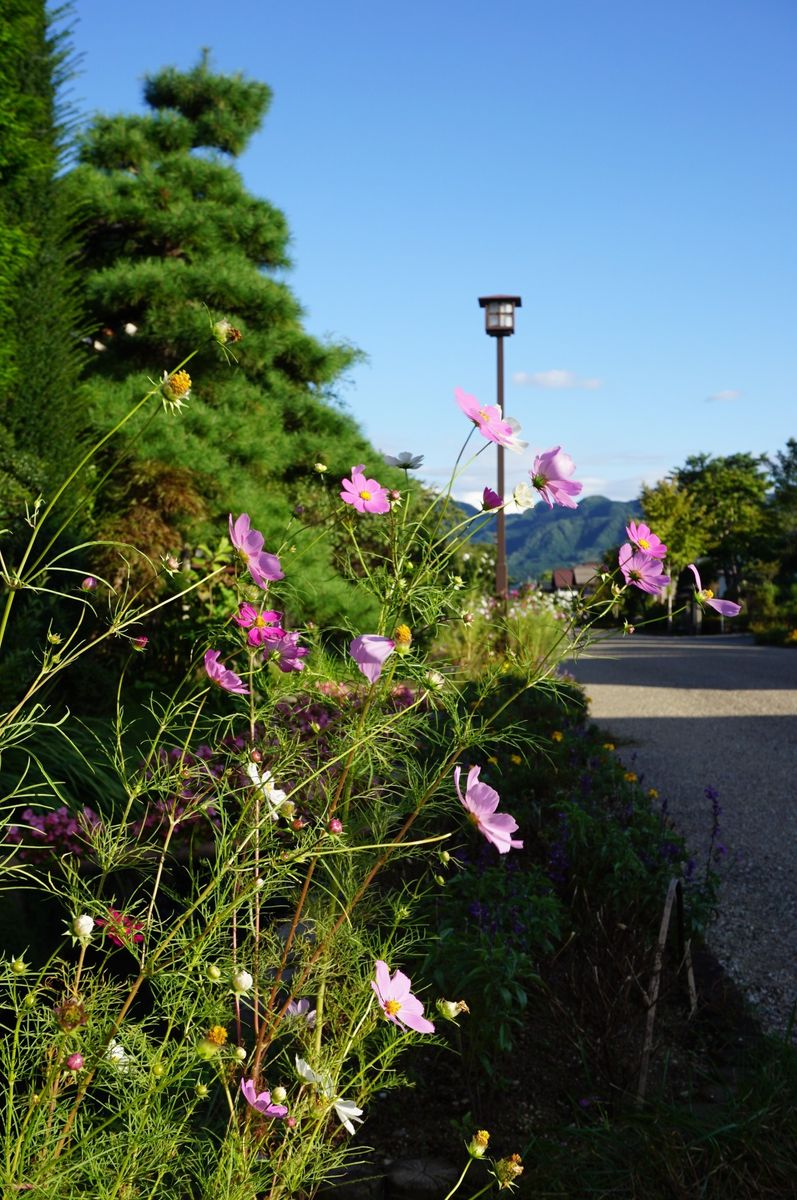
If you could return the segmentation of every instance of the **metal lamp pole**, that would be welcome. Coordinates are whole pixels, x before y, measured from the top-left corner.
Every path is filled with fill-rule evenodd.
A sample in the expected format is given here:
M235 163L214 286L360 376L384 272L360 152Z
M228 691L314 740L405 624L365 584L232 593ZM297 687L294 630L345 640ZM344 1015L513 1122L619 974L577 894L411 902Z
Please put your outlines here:
M523 305L520 296L493 295L479 298L479 306L485 309L485 332L496 339L497 362L497 405L503 417L504 411L504 361L503 346L504 338L514 333L514 309ZM508 594L508 578L506 552L506 528L505 513L502 507L497 514L496 536L497 542L495 591L498 598L506 602ZM497 493L503 500L505 492L505 448L499 444L497 448Z

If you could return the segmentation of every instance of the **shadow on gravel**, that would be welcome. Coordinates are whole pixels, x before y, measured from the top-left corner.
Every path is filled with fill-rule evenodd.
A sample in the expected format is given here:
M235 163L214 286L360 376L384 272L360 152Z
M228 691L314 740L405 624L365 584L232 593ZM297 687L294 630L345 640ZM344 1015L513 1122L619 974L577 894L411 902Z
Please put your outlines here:
M745 637L733 636L695 639L669 638L612 639L598 643L584 656L566 665L582 684L659 688L729 690L793 690L795 694L795 710L797 714L797 650L757 646Z

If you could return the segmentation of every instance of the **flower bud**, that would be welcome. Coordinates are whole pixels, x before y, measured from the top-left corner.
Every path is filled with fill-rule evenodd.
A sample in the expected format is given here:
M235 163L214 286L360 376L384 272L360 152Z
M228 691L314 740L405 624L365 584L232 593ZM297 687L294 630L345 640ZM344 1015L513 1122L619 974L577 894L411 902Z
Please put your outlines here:
M328 830L330 834L337 835L341 834L343 831L343 823L339 818L333 817L328 823Z
M88 914L84 914L77 917L73 920L71 928L74 935L82 944L86 945L91 937L95 922L93 918Z
M92 576L87 576L82 581L80 586L83 591L92 591L96 589L98 585L98 582L96 578Z
M12 960L10 966L13 974L17 976L21 976L27 973L29 969L29 964L25 963L23 955L13 959Z
M328 469L327 465L321 462L316 462L314 465L315 472L320 474L327 473Z
M483 1158L487 1149L490 1138L489 1132L485 1130L478 1130L473 1136L467 1148L468 1154L473 1158L479 1159Z
M256 763L261 763L263 759L262 752L258 749L255 748L250 751L249 757L251 762Z
M253 976L247 971L243 969L238 969L234 971L231 982L233 989L236 994L244 994L252 988L254 981Z
M437 1010L443 1018L453 1021L462 1013L469 1013L469 1008L467 1004L464 1000L454 1001L439 999L436 1003Z
M287 1097L287 1092L285 1088L281 1086L272 1089L271 1096L273 1103L280 1104L284 1104Z
M233 1053L234 1058L238 1061L241 1062L245 1061L247 1057L247 1052L244 1046L239 1045L234 1048Z
M87 1023L88 1019L85 1007L80 1000L74 997L69 997L59 1005L55 1007L53 1011L60 1029L66 1032L70 1032Z
M210 964L207 968L206 973L209 980L213 982L218 982L222 977L222 973L219 967L214 964Z
M206 1099L209 1093L207 1086L202 1083L198 1083L195 1088L195 1094L198 1099Z
M286 1126L291 1129L295 1128L297 1124L296 1118L292 1116L288 1116L286 1120Z
M85 1064L83 1056L79 1053L73 1053L66 1059L66 1067L69 1071L76 1072L83 1070Z

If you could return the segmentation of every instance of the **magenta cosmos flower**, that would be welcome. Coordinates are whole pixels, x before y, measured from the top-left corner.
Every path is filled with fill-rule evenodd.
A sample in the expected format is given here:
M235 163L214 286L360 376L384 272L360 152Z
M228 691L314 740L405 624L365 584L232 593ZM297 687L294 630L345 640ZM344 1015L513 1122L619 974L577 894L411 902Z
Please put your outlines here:
M490 405L483 405L473 396L466 393L457 387L454 394L457 405L474 423L485 438L509 449L520 452L528 445L519 439L520 425L512 418L504 418L499 407Z
M479 781L480 767L474 766L469 770L464 797L460 787L461 768L457 766L454 772L455 785L460 801L469 813L470 818L487 840L495 846L500 853L506 853L513 848L523 848L522 840L512 839L511 834L518 830L518 824L510 814L495 812L501 799L493 787Z
M288 1110L286 1106L271 1103L271 1093L267 1090L258 1094L253 1080L247 1080L242 1078L240 1088L249 1105L265 1116L280 1118L287 1117Z
M133 943L143 943L145 936L140 932L143 928L143 924L114 908L108 908L106 918L97 918L95 924L99 927L105 929L105 934L112 944L118 947L128 947Z
M300 635L299 631L287 632L280 630L281 636L275 640L269 640L264 643L264 662L276 655L276 664L283 673L303 670L305 665L302 660L309 652L309 648L298 645Z
M653 533L646 524L633 521L626 527L626 533L629 540L637 549L652 557L664 559L667 553L667 546L661 542L658 536Z
M272 610L259 610L256 606L249 603L242 603L233 619L240 627L248 630L247 639L250 646L258 646L281 638L285 632L280 625L282 614Z
M533 487L539 492L542 498L551 508L556 504L573 509L577 507L573 497L581 493L583 485L568 478L575 471L575 465L570 455L564 452L557 446L535 457L532 469L529 473Z
M269 583L284 578L278 557L263 550L264 537L261 533L250 528L250 518L245 512L234 521L230 513L229 518L229 536L233 546L246 566L255 584L259 587L265 589Z
M501 507L503 503L502 499L495 491L486 486L483 491L482 502L482 511L490 511Z
M245 686L239 676L231 670L225 668L223 664L219 662L220 651L214 650L209 650L205 653L204 660L205 669L212 683L233 694L248 695L249 691Z
M710 607L725 617L736 617L741 610L739 603L714 598L713 590L709 589L703 589L699 573L695 564L689 564L687 568L692 571L696 584L696 599L702 605Z
M404 1027L420 1033L434 1033L434 1024L423 1016L423 1004L411 992L411 980L399 970L395 971L391 979L388 965L379 959L376 963L376 980L371 982L371 986L377 996L385 1017L400 1028Z
M395 650L395 642L391 639L377 635L361 635L353 640L350 645L350 653L359 669L372 685L380 678L385 660Z
M388 492L377 480L367 478L364 474L364 464L352 466L351 479L344 478L341 482L343 490L339 494L344 502L353 506L357 511L381 514L387 513L390 509L390 504Z
M619 566L625 580L626 584L631 584L648 593L655 595L670 583L670 577L663 574L663 565L660 559L643 552L634 550L630 544L626 543L620 549L618 557Z

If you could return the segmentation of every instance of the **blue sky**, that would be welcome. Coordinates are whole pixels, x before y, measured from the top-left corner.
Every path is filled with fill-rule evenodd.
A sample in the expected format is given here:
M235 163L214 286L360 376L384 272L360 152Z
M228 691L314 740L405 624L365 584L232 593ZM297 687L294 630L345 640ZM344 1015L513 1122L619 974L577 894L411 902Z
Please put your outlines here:
M207 45L217 68L267 81L275 96L263 128L238 164L248 187L285 211L293 236L294 268L289 277L312 333L348 340L366 353L341 395L377 448L426 454L421 476L435 483L445 478L466 430L452 395L456 385L492 404L495 398L495 346L484 332L477 296L507 292L523 297L515 336L506 341L506 412L520 420L530 451L509 457L511 485L527 477L533 451L560 444L574 457L585 491L627 500L694 453L774 452L796 433L797 250L794 225L797 208L797 8L792 0L670 0L666 5L623 0L404 0L400 6L362 0L304 0L299 6L263 0L76 1L73 46L83 58L72 96L81 113L141 110L141 77L168 64L188 69ZM471 498L495 478L491 451L462 480L460 494Z

